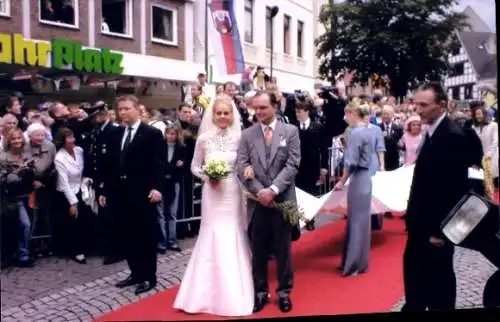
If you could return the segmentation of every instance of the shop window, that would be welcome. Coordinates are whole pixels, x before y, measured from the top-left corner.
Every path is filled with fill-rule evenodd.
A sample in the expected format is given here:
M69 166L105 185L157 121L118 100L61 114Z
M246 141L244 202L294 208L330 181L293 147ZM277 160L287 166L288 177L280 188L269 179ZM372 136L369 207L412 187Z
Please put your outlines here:
M9 17L10 15L10 0L0 0L0 16L5 16Z
M101 26L101 32L106 34L132 37L133 15L133 0L102 0L101 5L101 15L102 19Z
M39 0L39 19L41 23L55 25L63 27L78 27L78 20L79 6L78 0Z
M178 34L177 25L178 25L177 18L177 11L169 8L165 6L156 5L152 5L151 28L152 40L153 42L168 45L177 46L178 39L177 34Z

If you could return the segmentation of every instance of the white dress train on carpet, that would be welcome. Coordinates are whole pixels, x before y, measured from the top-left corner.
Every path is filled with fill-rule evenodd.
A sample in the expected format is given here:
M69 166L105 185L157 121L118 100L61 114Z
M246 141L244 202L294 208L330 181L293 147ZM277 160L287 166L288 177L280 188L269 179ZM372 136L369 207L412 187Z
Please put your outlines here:
M204 313L232 317L244 316L252 314L254 302L254 291L251 266L251 254L245 228L245 213L243 209L243 197L241 187L235 174L214 185L206 182L203 186L200 231L176 298L173 307L189 313ZM222 136L217 133L207 132L198 137L191 168L194 175L203 179L202 165L209 159L224 160L234 168L239 137Z

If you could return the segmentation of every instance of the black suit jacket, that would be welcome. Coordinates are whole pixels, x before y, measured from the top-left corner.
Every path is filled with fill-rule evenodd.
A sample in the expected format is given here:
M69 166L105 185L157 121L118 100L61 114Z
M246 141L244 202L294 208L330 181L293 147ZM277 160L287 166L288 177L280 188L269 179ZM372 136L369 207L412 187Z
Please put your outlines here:
M469 161L467 156L468 141L464 131L446 116L428 141L424 142L416 162L406 215L408 235L429 240L430 236L443 238L440 227L441 223L450 211L469 189L468 174Z
M164 148L166 149L165 166L165 179L167 180L167 184L170 182L176 182L180 183L182 180L184 168L190 166L186 162L185 157L186 159L186 147L182 144L178 143L174 145L173 155L170 162L168 160L169 157L168 152L168 145ZM179 167L176 165L178 161L183 161L183 166Z
M103 159L106 155L110 147L109 143L113 136L113 132L117 132L121 129L109 122L101 129L102 125L98 125L99 131L95 137L91 134L85 138L85 145L83 146L85 154L85 158L83 176L91 178L97 183L98 181L99 183L102 170L102 165ZM100 188L96 186L98 190Z
M385 164L387 170L393 170L399 167L399 150L398 143L402 137L404 132L403 128L399 125L394 123L390 126L390 129L386 129L386 125L382 123L379 126L384 134L385 132L384 140L386 151L384 154Z
M140 204L149 203L148 196L150 191L154 189L158 191L162 191L164 181L166 152L163 136L160 130L145 124L141 122L129 146L125 151L121 151L122 140L125 133L125 128L121 127L115 131L110 139L110 150L103 162L102 190L104 195L112 202Z

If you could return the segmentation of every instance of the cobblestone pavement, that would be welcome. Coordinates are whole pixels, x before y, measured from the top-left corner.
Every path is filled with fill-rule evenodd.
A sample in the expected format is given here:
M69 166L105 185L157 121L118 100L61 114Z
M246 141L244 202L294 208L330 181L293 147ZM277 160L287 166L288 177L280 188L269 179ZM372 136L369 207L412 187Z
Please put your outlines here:
M454 264L457 280L457 296L456 309L479 308L483 307L482 302L482 296L485 285L488 279L496 270L494 266L478 252L472 251L467 249L456 247L454 258ZM404 297L401 300L391 311L400 311L404 303Z
M159 257L158 264L158 285L156 290L138 297L133 294L133 288L117 289L113 284L129 275L125 262L107 266L101 266L101 259L94 259L90 258L87 265L80 265L71 261L52 258L47 258L40 260L34 269L14 269L3 271L1 275L2 308L1 320L5 322L16 321L28 322L33 321L41 322L46 321L89 321L93 318L148 296L155 292L161 291L179 284L188 261L194 239L183 241L183 251L179 253L168 253ZM476 307L481 306L481 296L485 281L493 273L494 269L481 255L462 249L458 249L455 258L458 280L458 307ZM320 216L317 221L317 228L336 219L329 216ZM392 310L399 310L403 301Z

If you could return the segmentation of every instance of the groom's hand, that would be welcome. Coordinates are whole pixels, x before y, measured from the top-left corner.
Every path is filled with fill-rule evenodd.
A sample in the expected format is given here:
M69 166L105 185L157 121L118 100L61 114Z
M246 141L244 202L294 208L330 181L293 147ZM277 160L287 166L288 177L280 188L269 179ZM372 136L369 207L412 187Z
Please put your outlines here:
M270 207L275 195L273 191L270 189L267 188L260 190L257 194L260 204L266 207Z

